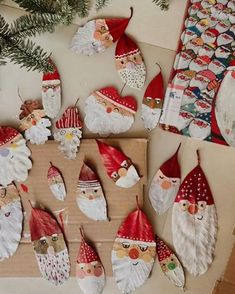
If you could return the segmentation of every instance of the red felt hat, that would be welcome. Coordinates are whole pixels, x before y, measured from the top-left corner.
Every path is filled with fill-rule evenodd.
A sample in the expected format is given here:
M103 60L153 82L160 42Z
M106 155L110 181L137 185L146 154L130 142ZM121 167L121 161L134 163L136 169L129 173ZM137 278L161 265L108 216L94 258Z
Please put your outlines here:
M4 126L0 127L0 146L4 145L11 141L12 140L18 135L20 134L16 129L9 127Z
M82 123L80 118L79 111L77 107L68 107L60 119L56 122L56 126L58 129L65 128L80 128L82 127Z
M98 255L93 248L86 243L83 237L82 239L79 251L77 258L77 263L90 263L94 261L100 261L100 259Z
M128 18L114 19L116 18L110 19L105 19L105 21L109 29L109 31L113 38L114 43L115 42L122 36L126 29L129 23L129 22L133 15L133 9L131 6L131 16Z
M159 262L160 262L170 257L173 253L173 252L166 244L166 243L157 236L156 237L156 249Z
M137 103L135 98L131 96L121 97L118 92L114 87L107 87L95 92L97 93L96 94L107 100L116 105L132 113L136 113L137 109Z
M96 186L100 185L99 179L97 175L89 166L84 163L81 169L79 177L78 186L80 188L84 188L89 187Z
M177 150L173 156L161 165L160 169L165 176L171 178L181 178L181 171L180 166L178 160L178 152L181 144L180 144Z
M149 84L145 92L144 97L144 98L151 97L153 99L159 99L163 100L164 96L164 89L163 80L161 72L149 83Z
M51 58L49 61L52 65L54 69L54 71L52 72L44 72L43 75L43 81L59 80L60 80L60 76L56 66L55 65L52 61Z
M144 212L138 207L134 212L130 213L124 221L119 228L117 235L118 238L133 240L134 241L151 242L155 243L155 240L152 226Z
M121 58L126 56L135 54L140 52L140 50L136 43L129 37L125 34L123 34L121 38L119 40L116 47L115 56L116 59Z
M104 163L108 176L109 175L110 178L113 172L117 172L120 167L122 162L129 159L128 158L128 157L120 151L117 149L113 147L98 140L96 140L96 141L98 145L99 151L103 159L103 163Z
M31 241L39 240L42 237L47 236L51 236L54 234L61 234L62 232L56 220L47 212L41 209L36 208L32 208L29 224L31 237Z

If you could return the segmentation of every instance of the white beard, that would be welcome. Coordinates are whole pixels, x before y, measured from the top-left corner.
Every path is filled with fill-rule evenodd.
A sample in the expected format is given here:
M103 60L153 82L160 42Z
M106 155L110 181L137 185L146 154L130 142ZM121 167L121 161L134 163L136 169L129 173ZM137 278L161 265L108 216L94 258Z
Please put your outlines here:
M169 270L165 272L164 273L171 282L176 286L182 288L184 288L185 282L185 277L183 269L180 263L178 261L177 267L173 270Z
M215 75L221 74L225 69L225 68L221 66L221 67L218 66L212 63L210 63L208 67L208 69L212 71Z
M5 187L13 181L15 181L22 182L26 180L28 176L28 170L32 168L32 163L29 159L29 157L31 153L29 149L27 147L24 139L21 140L17 142L18 147L14 150L13 148L8 148L10 154L6 157L2 157L0 154L0 185L4 186Z
M189 133L191 137L204 140L206 138L210 135L211 131L211 127L208 125L205 127L199 127L195 122L195 120L193 120L189 126Z
M126 69L118 70L118 72L123 82L125 83L132 88L136 89L140 89L144 86L146 75L146 68L144 64L145 63L143 63L139 65L135 65L134 69Z
M84 27L80 27L74 36L71 43L71 48L74 52L87 55L89 56L94 54L97 53L105 51L105 46L103 46L102 42L98 40L93 37L94 36L95 28L96 30L95 20L86 23Z
M164 213L171 207L174 202L176 196L180 186L180 181L175 187L171 187L171 188L167 190L162 188L158 183L155 183L154 180L151 184L149 191L149 198L152 205L152 206L156 212L156 213L160 215Z
M3 259L8 258L14 254L18 247L21 238L22 228L23 215L21 203L20 198L19 199L12 202L5 206L1 207L0 212L0 261L5 260ZM4 214L7 214L10 213L8 217Z
M78 151L78 149L80 145L80 140L82 136L82 133L80 129L76 128L64 128L66 129L61 129L54 133L54 139L59 142L60 142L60 145L58 147L59 150L64 153L65 157L72 160L76 158L76 155ZM70 132L75 132L72 139L70 140L66 139L65 136L68 133L72 133ZM61 134L61 132L65 131L65 134Z
M123 188L130 188L136 184L140 179L140 178L134 166L135 165L131 165L128 170L126 176L124 176L120 178L116 181L116 185Z
M215 40L215 38L214 37L210 37L205 34L202 34L201 37L203 39L204 43L205 43L209 44L214 42Z
M141 117L145 128L149 130L150 130L154 129L157 125L159 121L161 113L161 109L153 109L144 104L142 104L142 110Z
M195 109L200 113L206 113L211 112L212 107L207 101L203 100L197 100L194 105L195 105ZM203 103L203 104L207 106L205 107L203 107L199 104Z
M190 81L189 79L183 80L179 78L177 74L176 75L173 80L173 84L178 85L184 88L187 88L190 82Z
M223 33L225 32L230 28L227 26L224 27L222 26L220 24L219 22L215 27L215 28L219 33Z
M204 9L208 8L212 6L212 4L208 3L208 2L203 0L201 3L201 4Z
M198 99L194 96L193 95L189 96L185 94L184 93L182 97L181 106L182 106L186 104L193 103Z
M201 47L190 42L188 42L185 47L187 48L185 49L192 49L196 55L199 51L199 50Z
M95 199L91 200L80 197L78 197L76 198L77 204L80 209L87 217L92 219L96 221L101 221L108 220L107 215L107 211L106 202L103 196L102 196Z
M197 37L195 34L191 34L193 35L186 34L186 31L184 31L181 36L181 40L183 44L184 45L189 42L193 39Z
M55 90L49 88L46 92L42 91L42 97L43 107L47 116L53 119L54 118L56 117L60 110L61 106L61 88L59 87ZM44 85L48 84L44 81L43 84ZM50 82L49 84L51 84Z
M50 282L55 285L61 285L69 278L70 270L70 262L68 253L67 249L65 249L59 253L55 253L55 255L51 254L39 254L35 252L36 257L42 277Z
M51 191L52 191L53 195L59 200L63 202L66 196L66 192L65 188L64 183L55 183L57 184L53 184L49 186Z
M113 112L111 113L106 112L104 107L98 103L95 97L92 95L87 98L86 102L85 113L85 118L84 120L87 127L90 131L94 133L98 133L102 136L108 136L110 133L117 134L125 132L130 129L134 121L134 116L124 116L118 113Z
M49 119L43 118L39 120L35 126L33 126L25 131L25 138L31 142L29 143L40 145L38 144L43 144L47 141L49 136L51 135L51 131L47 128L51 126L51 123Z
M223 35L219 35L217 39L218 46L225 45L232 43L233 40L229 38L228 40L224 38L223 39Z
M188 68L189 64L190 63L192 59L190 58L186 59L186 58L181 56L182 53L178 53L176 56L174 64L174 68L175 70L178 69L184 69Z
M209 83L210 82L203 82L199 81L194 78L192 78L192 80L190 82L190 87L197 87L201 90L207 89L206 88Z
M199 56L208 56L210 58L213 56L214 52L214 50L209 50L211 51L204 49L206 48L201 47L198 52Z
M194 118L193 115L189 114L191 116L188 118L186 118L181 115L181 112L178 117L177 124L176 126L179 131L180 131L187 127L193 119Z
M116 253L113 249L112 254L112 264L113 272L117 285L119 289L123 294L127 294L132 292L136 290L136 289L144 284L147 280L148 279L152 269L154 261L147 263L140 259L135 259L134 261L128 257L126 257L120 258L116 256ZM137 265L133 265L133 262L138 263Z
M216 239L217 231L217 219L216 210L214 205L208 205L202 213L192 216L187 212L183 212L180 208L178 203L175 203L173 207L172 220L172 228L173 240L174 246L179 257L183 264L190 273L195 276L203 274L208 270L208 266L212 263ZM203 216L202 220L197 219Z
M197 72L204 70L208 68L208 65L200 65L195 62L195 60L194 61L193 59L189 65L189 69Z
M102 294L105 284L105 277L104 272L100 277L90 276L86 276L85 278L81 279L77 278L77 282L83 293L84 294Z

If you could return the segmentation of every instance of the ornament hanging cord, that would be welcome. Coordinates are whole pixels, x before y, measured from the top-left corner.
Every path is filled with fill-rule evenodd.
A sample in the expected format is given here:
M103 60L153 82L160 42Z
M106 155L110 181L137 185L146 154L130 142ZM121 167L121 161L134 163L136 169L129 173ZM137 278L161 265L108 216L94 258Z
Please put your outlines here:
M81 97L78 97L74 105L74 107L76 107L78 102L79 102L80 98Z

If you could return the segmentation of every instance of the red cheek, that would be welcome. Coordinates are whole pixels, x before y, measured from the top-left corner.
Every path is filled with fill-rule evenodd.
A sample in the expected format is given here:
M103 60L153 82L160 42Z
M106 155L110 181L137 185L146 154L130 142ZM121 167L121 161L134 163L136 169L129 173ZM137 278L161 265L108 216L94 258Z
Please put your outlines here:
M84 271L85 270L79 269L76 271L76 277L80 279L86 278L85 277L86 275Z
M99 268L95 268L94 270L94 274L96 277L100 277L102 275L103 271L103 270L100 266Z

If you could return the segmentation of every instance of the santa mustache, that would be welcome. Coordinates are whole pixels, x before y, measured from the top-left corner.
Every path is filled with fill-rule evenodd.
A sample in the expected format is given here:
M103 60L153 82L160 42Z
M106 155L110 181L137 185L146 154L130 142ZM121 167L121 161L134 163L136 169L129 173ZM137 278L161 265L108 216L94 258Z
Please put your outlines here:
M51 135L51 131L47 128L51 126L51 124L50 120L46 118L43 118L39 120L36 125L34 125L25 131L25 138L31 142L33 144L43 144L47 141L49 136Z
M126 175L121 177L116 181L116 185L120 187L127 188L129 188L133 186L138 182L140 178L134 166L135 165L131 165L127 171Z
M210 135L211 129L210 125L205 122L205 126L200 126L196 123L198 122L194 120L190 123L189 128L189 133L191 137L203 139L207 138Z
M158 124L161 112L161 109L156 109L158 108L153 109L144 104L142 104L142 110L141 117L143 121L143 123L145 128L150 130L154 129L157 125Z
M104 272L100 277L90 276L86 276L86 277L82 279L78 279L77 277L77 282L79 286L84 294L102 294L104 286L105 286L105 277Z

